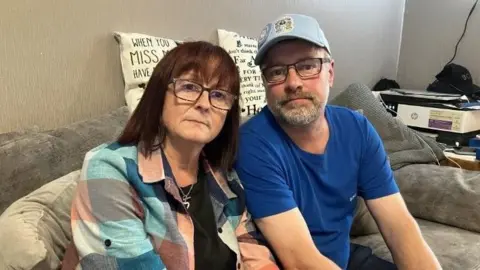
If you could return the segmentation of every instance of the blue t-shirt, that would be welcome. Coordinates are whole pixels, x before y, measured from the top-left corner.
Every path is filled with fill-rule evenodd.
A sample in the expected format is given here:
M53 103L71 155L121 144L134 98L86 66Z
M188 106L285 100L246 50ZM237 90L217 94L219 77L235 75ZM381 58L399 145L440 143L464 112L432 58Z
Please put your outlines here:
M265 107L261 112L243 125L240 130L240 143L236 169L245 189L248 209L255 219L266 217L284 212L298 207L306 222L318 250L344 270L348 263L350 248L349 234L356 205L357 195L367 200L381 197L398 192L382 141L371 123L360 113L342 107L327 105L325 112L329 127L330 135L324 154L314 154L303 151L290 139L277 123L269 109Z

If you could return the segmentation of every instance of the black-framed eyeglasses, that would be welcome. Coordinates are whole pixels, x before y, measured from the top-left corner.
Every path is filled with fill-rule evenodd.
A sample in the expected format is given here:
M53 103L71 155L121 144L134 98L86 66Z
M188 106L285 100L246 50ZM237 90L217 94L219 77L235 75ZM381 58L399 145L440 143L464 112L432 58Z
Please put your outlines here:
M207 88L195 82L186 79L174 78L171 82L173 85L174 95L178 98L186 101L195 102L198 100L204 91L208 92L209 101L212 106L218 109L225 110L230 110L234 103L237 98L237 96L225 90L219 89L213 89Z
M286 81L288 75L288 71L290 67L294 67L296 72L300 77L305 79L313 77L319 74L322 70L322 65L325 63L330 63L332 60L329 58L310 58L288 65L279 65L263 68L262 72L265 79L268 83L282 83Z

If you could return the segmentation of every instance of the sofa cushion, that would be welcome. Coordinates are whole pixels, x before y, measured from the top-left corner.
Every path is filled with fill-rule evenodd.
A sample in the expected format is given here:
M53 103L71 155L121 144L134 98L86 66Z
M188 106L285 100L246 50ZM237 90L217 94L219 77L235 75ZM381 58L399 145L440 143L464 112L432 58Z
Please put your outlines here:
M13 202L52 180L60 177L72 171L80 169L86 152L91 149L101 144L115 140L122 130L128 118L128 111L125 106L97 118L75 123L59 129L41 132L31 132L18 136L14 136L0 145L0 214Z
M4 133L0 133L0 147L4 144L5 144L12 140L15 140L23 136L33 133L37 133L41 130L40 129L37 125L31 127L19 130Z
M415 164L407 166L395 171L395 177L403 196L412 215L418 218L437 222L480 233L480 172L474 171L463 170L459 168L444 166Z
M417 220L424 237L438 259L443 269L451 269L476 270L480 269L480 234L453 227L418 219ZM390 261L394 261L380 233L374 235L352 238L352 242L370 247L375 255Z
M8 143L8 142L21 136L25 134L23 132L19 132L15 131L14 132L2 133L0 135L0 146L2 146L4 144Z
M60 265L66 247L71 240L70 217L70 211L73 194L81 171L77 170L47 184L13 203L0 217L0 251L0 269L57 269Z

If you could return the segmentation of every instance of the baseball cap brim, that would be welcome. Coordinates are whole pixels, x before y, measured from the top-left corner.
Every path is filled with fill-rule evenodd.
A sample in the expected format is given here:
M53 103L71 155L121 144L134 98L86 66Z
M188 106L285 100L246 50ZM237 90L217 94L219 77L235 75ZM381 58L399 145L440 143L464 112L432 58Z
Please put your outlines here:
M480 93L480 86L476 85L477 84L472 84L472 93Z
M292 40L297 39L304 40L311 43L319 46L326 49L328 51L327 47L325 44L318 42L315 40L309 37L303 36L301 36L297 34L293 35L285 34L284 35L278 36L267 41L259 50L254 60L255 65L260 65L262 62L268 51L269 50L274 46L280 42L286 40Z

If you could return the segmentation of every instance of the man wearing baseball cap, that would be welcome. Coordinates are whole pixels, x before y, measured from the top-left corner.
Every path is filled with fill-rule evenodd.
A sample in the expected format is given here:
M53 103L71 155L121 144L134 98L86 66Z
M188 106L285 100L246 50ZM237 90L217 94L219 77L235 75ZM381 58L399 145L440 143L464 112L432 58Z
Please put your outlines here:
M236 169L245 189L247 206L261 231L274 250L279 260L286 269L376 269L441 269L437 259L424 240L417 224L408 211L396 185L381 139L372 125L364 116L346 108L327 105L329 90L334 80L334 62L330 46L317 21L312 17L295 14L286 14L266 25L259 38L255 63L260 66L266 88L267 106L241 127ZM393 256L396 266L371 254L371 250L365 247L350 244L349 234L358 196L364 198Z

